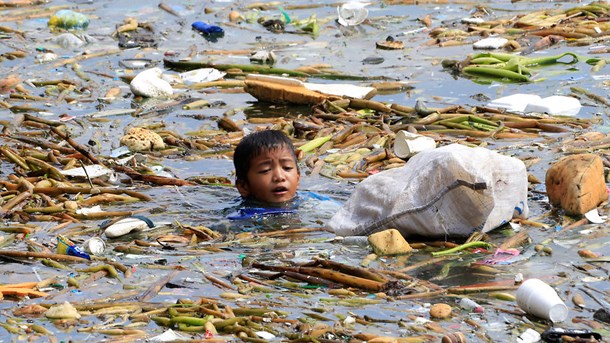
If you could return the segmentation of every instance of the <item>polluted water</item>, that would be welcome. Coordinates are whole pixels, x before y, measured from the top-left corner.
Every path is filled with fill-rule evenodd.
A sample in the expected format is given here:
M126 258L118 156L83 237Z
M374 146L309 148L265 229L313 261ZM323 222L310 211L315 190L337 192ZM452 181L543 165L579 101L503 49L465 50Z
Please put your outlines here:
M92 341L295 342L558 342L572 340L607 341L609 309L607 200L609 79L607 62L610 3L565 1L308 1L174 1L0 0L0 173L2 220L0 227L0 341ZM493 172L483 186L478 173L504 164L480 162L423 200L436 181L434 169L419 179L422 194L392 213L413 213L452 208L451 218L435 216L418 226L415 235L391 221L389 207L375 202L360 224L379 224L358 237L336 235L329 223L365 180L409 169L425 154L451 145L488 150L519 161L522 190L504 189ZM294 144L301 178L296 203L275 207L243 202L235 186L233 150L245 135L265 129L281 130ZM540 295L520 301L518 289L534 278L553 294ZM378 199L389 199L400 193L393 178L384 187L368 192ZM458 225L463 219L488 218L503 209L492 225ZM520 193L522 203L501 203L495 199ZM434 235L427 235L426 225L439 220ZM560 309L553 314L539 309L552 303ZM471 192L466 197L443 197L457 191Z

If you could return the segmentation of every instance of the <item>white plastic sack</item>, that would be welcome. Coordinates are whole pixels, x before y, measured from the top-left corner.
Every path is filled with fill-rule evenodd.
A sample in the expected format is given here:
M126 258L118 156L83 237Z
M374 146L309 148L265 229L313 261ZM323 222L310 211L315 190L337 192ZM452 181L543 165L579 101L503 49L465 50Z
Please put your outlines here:
M470 148L456 143L436 149L423 151L411 158L405 166L389 170L370 176L357 185L354 192L345 204L329 221L328 225L339 236L365 235L390 228L396 228L405 236L416 235L429 237L468 236L476 230L486 232L498 227L515 217L526 218L528 213L527 198L527 173L524 163L517 158L506 156L484 148Z

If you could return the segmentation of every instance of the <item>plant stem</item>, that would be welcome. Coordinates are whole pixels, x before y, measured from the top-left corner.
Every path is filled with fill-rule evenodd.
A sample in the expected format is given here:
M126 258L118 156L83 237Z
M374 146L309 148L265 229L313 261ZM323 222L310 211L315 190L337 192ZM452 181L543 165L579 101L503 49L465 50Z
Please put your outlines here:
M477 242L471 242L460 245L450 249L431 253L433 254L431 255L435 257L451 254L462 250L471 248L476 247L484 247L486 248L493 247L493 245L489 243L480 241L475 241Z

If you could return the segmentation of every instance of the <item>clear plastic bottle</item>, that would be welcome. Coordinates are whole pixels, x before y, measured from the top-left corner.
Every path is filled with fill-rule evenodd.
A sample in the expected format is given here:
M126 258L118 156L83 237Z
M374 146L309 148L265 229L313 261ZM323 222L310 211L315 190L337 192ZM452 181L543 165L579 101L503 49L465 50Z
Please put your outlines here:
M484 311L484 308L477 303L471 299L467 298L461 298L459 302L459 305L461 308L470 312L481 313Z
M349 245L356 246L365 247L369 246L368 237L369 236L348 236L340 239L340 242L345 245Z
M75 12L71 10L59 10L49 19L48 26L53 28L74 29L87 29L89 22L89 18L85 15L81 13Z
M353 26L361 24L368 16L368 9L364 8L370 3L362 3L358 1L350 1L352 2L345 3L338 7L337 6L338 17L338 21L340 25L347 26Z

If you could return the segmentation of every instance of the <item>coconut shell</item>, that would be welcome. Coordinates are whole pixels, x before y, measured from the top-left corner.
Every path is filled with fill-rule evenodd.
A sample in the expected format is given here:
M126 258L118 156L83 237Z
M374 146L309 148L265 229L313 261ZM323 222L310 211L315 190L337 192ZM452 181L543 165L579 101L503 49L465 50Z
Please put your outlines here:
M604 177L603 162L599 156L592 154L580 154L567 157L552 165L546 174L546 178L545 182L549 201L552 205L562 207L567 214L576 215L583 214L595 208L608 198L608 194Z
M431 318L440 319L444 319L450 317L452 310L451 306L447 304L442 303L439 303L432 305L430 309L430 314Z
M380 41L376 43L376 47L379 49L392 50L397 50L404 49L404 43L401 41L389 41L385 40L387 41Z
M149 151L156 150L160 150L165 148L165 144L161 136L153 131L147 129L141 128L131 128L126 135L121 138L120 143L128 147L130 151L135 152Z

